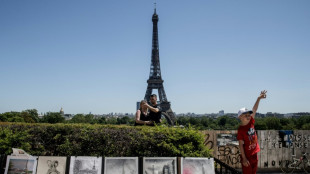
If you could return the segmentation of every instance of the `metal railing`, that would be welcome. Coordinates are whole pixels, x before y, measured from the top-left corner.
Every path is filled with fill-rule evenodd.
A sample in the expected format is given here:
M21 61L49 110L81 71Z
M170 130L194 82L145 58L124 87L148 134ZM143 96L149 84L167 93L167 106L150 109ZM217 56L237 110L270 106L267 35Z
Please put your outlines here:
M7 155L1 154L0 155L0 173L3 174L5 171L5 169L6 165L5 167L6 163Z
M230 166L216 158L214 158L215 164L215 173L218 174L241 174L243 173L239 171Z

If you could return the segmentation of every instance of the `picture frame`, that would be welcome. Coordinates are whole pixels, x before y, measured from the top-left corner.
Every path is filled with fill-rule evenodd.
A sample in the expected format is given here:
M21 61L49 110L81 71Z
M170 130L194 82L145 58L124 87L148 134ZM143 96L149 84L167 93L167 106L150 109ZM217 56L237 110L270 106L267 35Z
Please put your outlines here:
M215 158L208 158L188 157L184 157L186 158L181 158L180 166L181 174L198 174L196 173L205 174L215 174L214 159Z
M143 174L177 174L177 158L175 157L144 157L143 160Z
M138 157L105 157L104 162L104 174L125 174L123 173L130 174L138 174L139 172L138 164L139 162Z
M80 156L71 156L70 161L70 165L69 174L86 174L90 173L95 174L101 174L102 172L102 157L81 156Z
M37 157L33 156L16 156L8 155L7 158L6 166L5 170L5 174L26 173L24 174L36 174L37 164Z
M66 167L67 157L53 156L39 156L38 159L37 173L40 174L51 174L55 173L60 174L65 174L66 172Z

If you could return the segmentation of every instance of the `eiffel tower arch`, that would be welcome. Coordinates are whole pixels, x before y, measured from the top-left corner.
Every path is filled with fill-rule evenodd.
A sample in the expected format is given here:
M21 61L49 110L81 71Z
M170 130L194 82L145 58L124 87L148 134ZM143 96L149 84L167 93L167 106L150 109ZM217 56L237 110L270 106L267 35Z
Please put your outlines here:
M149 78L147 81L148 84L146 92L144 99L149 103L150 103L150 97L152 93L153 90L158 90L158 93L160 105L162 111L162 115L167 119L167 121L170 125L174 125L174 124L176 120L175 116L171 108L171 104L170 103L167 99L163 84L164 81L161 76L160 66L159 55L158 33L158 28L157 24L159 19L157 14L156 13L156 9L155 7L154 12L154 13L152 17L153 26L152 45L151 65L150 70Z

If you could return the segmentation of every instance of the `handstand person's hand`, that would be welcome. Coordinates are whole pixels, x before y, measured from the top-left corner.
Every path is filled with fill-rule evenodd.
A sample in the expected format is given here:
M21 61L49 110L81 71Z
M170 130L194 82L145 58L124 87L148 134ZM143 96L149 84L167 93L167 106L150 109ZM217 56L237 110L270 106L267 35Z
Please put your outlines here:
M267 91L265 90L263 92L262 90L259 97L257 98L262 99L266 98L266 95Z

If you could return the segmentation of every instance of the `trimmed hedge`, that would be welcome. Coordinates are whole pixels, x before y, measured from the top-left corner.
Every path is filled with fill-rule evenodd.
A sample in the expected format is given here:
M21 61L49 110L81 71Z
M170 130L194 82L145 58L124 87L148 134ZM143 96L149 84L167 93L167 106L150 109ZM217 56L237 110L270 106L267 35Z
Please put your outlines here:
M82 124L45 124L11 123L0 122L0 154L8 154L12 153L11 147L23 149L32 155L41 156L47 155L56 156L107 156L111 157L138 156L150 157L154 156L161 157L176 157L180 156L185 157L209 157L211 153L203 143L204 141L203 134L193 129L174 128L162 126L151 127L143 126L134 127L132 126L100 125Z

